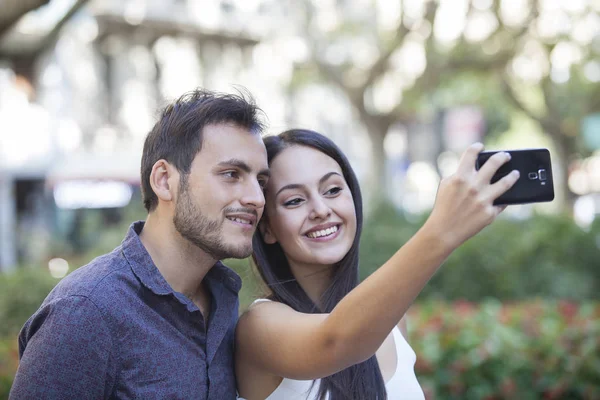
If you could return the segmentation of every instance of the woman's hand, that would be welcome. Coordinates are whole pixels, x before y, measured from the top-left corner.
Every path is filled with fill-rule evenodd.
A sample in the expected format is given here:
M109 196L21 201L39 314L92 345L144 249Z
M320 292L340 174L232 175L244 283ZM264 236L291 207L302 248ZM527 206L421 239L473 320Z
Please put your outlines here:
M475 168L477 157L484 147L480 142L472 145L465 151L455 174L442 180L439 186L435 204L431 214L424 227L431 228L452 251L492 222L504 210L505 206L494 206L493 201L512 187L519 178L519 171L513 171L494 184L490 183L491 179L498 169L510 159L510 154L503 152L495 153L479 170Z

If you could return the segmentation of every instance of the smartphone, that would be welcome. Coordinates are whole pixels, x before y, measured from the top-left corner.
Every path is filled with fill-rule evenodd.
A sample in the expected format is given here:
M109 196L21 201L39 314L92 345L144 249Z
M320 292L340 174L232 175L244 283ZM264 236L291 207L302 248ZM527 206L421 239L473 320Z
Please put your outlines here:
M519 178L513 187L499 197L494 202L495 205L507 205L522 204L542 202L551 202L554 198L554 189L550 153L547 149L539 148L538 149L504 150L511 154L511 160L501 166L492 178L491 183L495 183L513 170L517 170L521 173ZM479 153L476 164L476 169L479 170L491 156L498 151L488 151Z

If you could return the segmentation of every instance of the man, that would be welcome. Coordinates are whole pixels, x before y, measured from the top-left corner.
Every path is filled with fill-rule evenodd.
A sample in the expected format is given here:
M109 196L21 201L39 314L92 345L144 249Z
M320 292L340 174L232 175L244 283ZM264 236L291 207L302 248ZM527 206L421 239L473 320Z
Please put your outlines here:
M261 137L262 125L258 117L260 111L255 104L242 96L221 94L198 90L183 96L167 108L146 139L143 152L141 173L144 204L148 212L147 221L133 223L121 246L74 272L60 282L22 329L19 339L21 360L10 395L10 399L236 399L235 380L233 369L233 336L238 313L238 292L241 286L241 278L218 261L228 257L243 258L250 256L252 236L263 211L264 202L263 187L268 177L267 156Z

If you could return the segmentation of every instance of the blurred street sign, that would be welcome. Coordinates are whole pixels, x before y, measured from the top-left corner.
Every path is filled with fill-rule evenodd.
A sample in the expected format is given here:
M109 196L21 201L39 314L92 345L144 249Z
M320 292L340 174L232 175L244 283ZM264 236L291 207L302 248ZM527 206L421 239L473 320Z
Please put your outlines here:
M596 113L589 115L582 120L582 124L581 128L584 141L587 148L593 151L600 149L600 113Z

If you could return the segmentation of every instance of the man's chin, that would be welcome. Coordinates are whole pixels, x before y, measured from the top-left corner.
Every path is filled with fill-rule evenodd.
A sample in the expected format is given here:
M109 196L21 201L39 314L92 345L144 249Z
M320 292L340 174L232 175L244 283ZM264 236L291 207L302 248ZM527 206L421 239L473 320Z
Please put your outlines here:
M230 249L226 258L240 259L244 259L248 257L252 254L252 248L251 247L247 248Z

